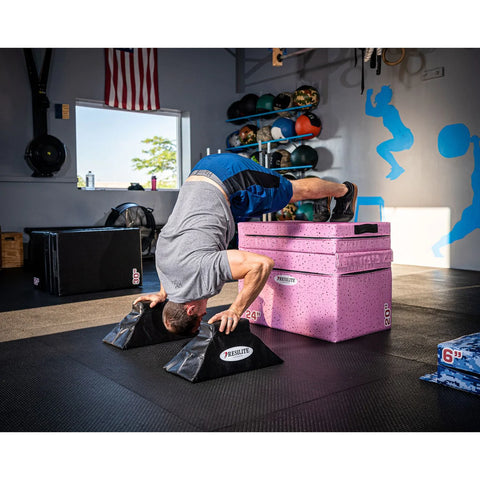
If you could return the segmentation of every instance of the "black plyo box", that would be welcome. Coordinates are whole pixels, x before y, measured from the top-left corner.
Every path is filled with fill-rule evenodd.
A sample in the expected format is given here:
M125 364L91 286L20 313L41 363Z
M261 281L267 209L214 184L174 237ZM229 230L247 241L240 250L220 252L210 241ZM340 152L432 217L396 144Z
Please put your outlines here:
M142 265L140 232L138 228L99 228L94 229L74 229L58 231L31 231L33 278L34 286L60 296L81 293L130 288L142 285L143 270Z

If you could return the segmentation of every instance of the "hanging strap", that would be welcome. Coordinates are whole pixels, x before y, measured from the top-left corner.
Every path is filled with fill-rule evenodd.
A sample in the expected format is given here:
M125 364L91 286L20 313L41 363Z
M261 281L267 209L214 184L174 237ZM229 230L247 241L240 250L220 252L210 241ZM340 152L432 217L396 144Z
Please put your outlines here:
M382 55L382 49L380 48L378 49L376 49L377 63L376 75L380 75L381 71Z
M364 74L365 56L365 48L363 48L361 49L362 57L362 67L361 86L361 93L363 96L365 84L364 83Z
M30 48L25 48L24 53L27 65L28 73L33 95L42 94L46 94L46 86L48 78L50 64L51 60L52 52L52 48L47 48L45 52L45 56L43 61L40 76L39 78L38 75L33 56L32 49Z
M376 57L377 57L376 53L377 49L374 48L370 57L370 68L375 69L376 67Z
M25 48L24 51L32 94L33 112L33 122L34 136L35 138L47 134L47 110L50 106L49 100L46 94L46 89L52 52L51 48L46 49L41 71L40 78L38 75L33 55L31 48Z

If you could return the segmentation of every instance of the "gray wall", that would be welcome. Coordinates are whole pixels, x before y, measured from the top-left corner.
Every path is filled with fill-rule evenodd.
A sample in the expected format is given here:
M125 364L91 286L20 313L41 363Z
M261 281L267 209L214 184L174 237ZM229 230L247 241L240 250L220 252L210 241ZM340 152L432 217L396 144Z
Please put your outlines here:
M78 191L76 184L75 99L104 100L104 49L54 49L46 92L51 104L48 115L48 133L60 139L67 145L68 157L61 170L51 178L32 178L32 171L24 159L25 148L33 137L31 93L23 49L0 49L0 119L0 224L2 231L23 231L24 227L83 226L103 225L112 207L124 202L131 201L153 209L158 225L166 221L177 197L177 191L138 192L132 191ZM163 108L177 109L189 113L191 129L190 151L184 152L186 171L204 155L207 147L218 143L218 139L226 136L228 129L225 119L225 112L235 87L235 59L228 51L220 49L158 49L160 103ZM54 119L54 103L70 104L70 120ZM40 71L44 53L44 49L34 49L38 71Z
M379 77L367 66L365 70L365 90L372 88L374 97L384 85L390 85L393 92L392 104L414 136L413 147L393 154L406 171L394 181L385 178L389 171L388 164L377 154L376 147L391 136L381 119L365 115L366 93L360 94L361 62L354 66L353 49L317 49L313 52L286 60L283 67L273 67L269 49L246 49L244 67L236 70L234 57L223 48L213 49L159 49L159 86L162 106L189 112L191 121L191 165L197 162L209 147L225 149L225 136L237 128L225 122L226 107L246 93L276 93L293 90L303 83L315 85L321 93L321 102L315 112L322 120L323 130L318 139L309 142L319 153L317 175L340 181L350 179L358 184L361 196L381 196L385 202L385 215L392 215L392 237L396 242L394 253L401 263L433 265L431 246L438 239L436 213L448 212L448 225L441 228L447 233L460 219L473 200L472 174L475 163L472 145L464 155L446 159L439 152L437 144L439 133L445 126L456 123L465 124L472 136L480 133L478 80L480 73L480 52L476 49L407 49L406 59L398 66L383 65ZM52 103L70 103L71 121L55 120L51 108L48 132L67 143L69 158L68 162L53 179L33 179L23 156L26 145L32 139L31 96L22 49L0 49L0 209L0 225L3 230L22 231L24 227L66 225L103 225L110 208L125 201L133 201L153 208L158 224L166 220L176 198L176 192L85 192L76 189L74 104L76 98L101 100L103 96L104 64L102 49L57 49L54 53L47 93ZM480 270L480 231L474 222L472 231L450 245L448 264L438 264L463 269ZM423 80L424 71L437 67L444 67L444 77ZM362 221L378 220L378 211L362 207ZM479 224L479 205L470 208ZM40 63L43 51L39 49L36 53ZM397 212L406 212L407 216L399 219ZM423 229L427 239L418 240ZM246 74L235 77L243 69Z
M465 209L471 205L473 197L472 174L475 162L472 144L464 155L453 158L444 158L439 152L437 144L439 133L446 125L461 123L468 128L471 136L480 135L480 93L477 86L480 73L480 49L406 49L406 58L397 66L383 65L379 76L367 65L365 69L365 92L361 95L361 57L355 67L353 49L318 49L300 56L286 59L282 67L272 67L271 53L264 49L250 49L246 51L245 75L245 92L277 94L282 91L293 91L303 83L317 87L321 96L320 106L314 111L320 118L324 128L317 140L306 142L318 150L319 160L316 168L318 176L342 182L349 179L358 184L360 196L381 196L384 200L387 220L392 219L392 238L395 242L394 257L402 263L480 270L480 256L478 252L480 241L480 192L477 192L476 204L470 209L474 217L469 225L474 229L463 238L450 244L449 262L434 258L431 248L438 239L438 214L449 214L449 224L442 228L445 234L460 220ZM373 99L383 85L389 85L393 92L391 103L397 109L403 123L414 134L414 143L410 149L392 154L406 171L395 180L385 178L391 169L376 151L377 145L392 137L380 118L365 115L366 89L373 88ZM379 208L361 207L359 219L367 221L379 220ZM423 80L424 72L438 67L444 67L444 77ZM480 158L477 158L477 171L480 171ZM441 251L448 257L448 246ZM296 49L288 49L286 53L292 53ZM475 188L480 189L479 178Z

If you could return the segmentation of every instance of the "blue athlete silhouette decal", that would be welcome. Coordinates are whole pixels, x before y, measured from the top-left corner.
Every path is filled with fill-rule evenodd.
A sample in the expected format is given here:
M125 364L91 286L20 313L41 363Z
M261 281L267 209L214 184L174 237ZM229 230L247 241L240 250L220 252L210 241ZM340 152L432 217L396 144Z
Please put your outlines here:
M474 165L474 169L471 178L471 183L473 191L473 197L472 204L464 209L460 220L455 224L450 233L443 236L432 248L433 252L436 257L441 257L440 248L463 238L477 228L480 228L480 140L477 135L471 136L467 127L463 124L452 124L445 127L441 130L438 136L438 149L441 155L447 158L452 158L465 155L470 147L470 143L473 143Z
M385 85L375 97L375 106L373 106L371 98L374 89L368 89L366 98L365 113L370 116L377 117L383 117L383 124L394 137L378 145L376 149L377 153L391 166L391 171L386 177L387 179L394 180L398 178L405 170L398 163L392 153L410 149L414 141L414 137L411 131L403 124L398 111L390 102L392 98L392 89Z

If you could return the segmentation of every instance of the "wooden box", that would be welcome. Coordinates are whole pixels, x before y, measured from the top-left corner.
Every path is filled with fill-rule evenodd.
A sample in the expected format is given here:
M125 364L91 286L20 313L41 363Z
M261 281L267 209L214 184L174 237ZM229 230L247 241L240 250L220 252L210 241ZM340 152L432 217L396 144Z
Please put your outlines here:
M13 268L22 267L24 263L23 244L23 234L18 232L1 232L1 268Z

